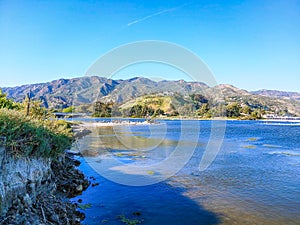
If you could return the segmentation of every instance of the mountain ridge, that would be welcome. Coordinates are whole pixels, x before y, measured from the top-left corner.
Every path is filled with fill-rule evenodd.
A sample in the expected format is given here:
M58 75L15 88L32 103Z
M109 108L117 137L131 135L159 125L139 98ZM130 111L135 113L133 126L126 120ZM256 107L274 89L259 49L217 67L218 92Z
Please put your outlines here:
M166 95L171 95L175 93L188 97L192 94L200 94L207 97L210 101L215 103L220 102L224 102L227 104L234 102L238 102L241 104L246 104L255 108L263 108L270 109L274 112L279 111L287 111L295 115L300 115L300 93L296 92L289 92L273 90L262 90L251 92L241 89L230 84L221 84L211 87L202 82L195 82L180 80L170 80L154 81L148 78L142 77L136 77L129 79L117 79L115 80L103 77L94 76L86 77L80 77L68 79L63 78L44 83L30 84L13 87L3 87L2 91L7 94L7 97L19 102L23 100L29 92L33 99L43 101L44 105L50 108L65 108L72 105L92 104L97 101L123 103L141 96L158 93L163 93Z
M261 95L269 97L285 98L289 99L300 100L300 93L298 92L276 90L260 89L262 90L252 91L250 93L258 95Z

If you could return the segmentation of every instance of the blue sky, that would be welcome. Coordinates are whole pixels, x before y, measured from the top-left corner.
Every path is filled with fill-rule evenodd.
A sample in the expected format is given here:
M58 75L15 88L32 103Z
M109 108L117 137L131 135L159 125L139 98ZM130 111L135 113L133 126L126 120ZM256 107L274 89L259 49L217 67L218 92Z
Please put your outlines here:
M97 1L34 1L0 0L0 58L1 62L0 73L0 86L14 86L30 83L45 82L64 77L69 78L83 76L92 63L111 49L129 42L145 40L160 40L175 43L189 49L200 57L209 67L213 72L218 83L229 83L241 88L249 90L265 89L276 89L300 92L299 84L300 68L300 1L294 0L242 0L180 1L159 1L155 0L147 1L130 0L126 1L109 0ZM158 77L163 76L169 79L180 79L181 74L159 66L152 68L153 74L149 71L149 65L129 68L119 72L119 77L140 76Z

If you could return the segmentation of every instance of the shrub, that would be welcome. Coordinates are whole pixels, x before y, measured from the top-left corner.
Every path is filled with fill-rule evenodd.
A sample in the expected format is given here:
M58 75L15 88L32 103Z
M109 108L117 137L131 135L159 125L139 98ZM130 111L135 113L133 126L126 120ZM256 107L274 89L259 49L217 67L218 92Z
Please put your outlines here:
M74 106L70 106L68 107L63 109L62 112L65 113L73 113L75 111L75 107Z
M0 110L1 108L14 109L19 108L19 104L14 102L10 99L7 99L6 94L5 95L2 91L2 89L0 89Z
M22 113L18 111L5 109L0 109L0 136L5 137L5 143L2 143L11 154L16 157L30 156L45 157L56 157L62 153L72 144L73 138L71 129L67 122L54 120L44 120L27 117Z
M33 117L37 119L43 119L50 118L51 115L49 113L46 108L42 107L42 102L40 101L31 100L30 103L28 102L29 100L27 97L20 105L19 111L21 111L25 114L29 113L28 114L28 115ZM27 108L28 106L29 103L29 111Z

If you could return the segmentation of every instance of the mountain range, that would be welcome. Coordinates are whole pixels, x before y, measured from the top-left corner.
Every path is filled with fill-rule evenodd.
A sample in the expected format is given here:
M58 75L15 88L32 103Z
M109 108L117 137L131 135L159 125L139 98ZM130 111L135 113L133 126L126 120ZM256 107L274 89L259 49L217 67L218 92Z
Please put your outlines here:
M262 89L263 90L253 91L251 92L252 94L264 96L269 97L276 98L289 99L296 100L300 100L300 93L296 92L290 92L274 90L270 90Z
M110 102L114 102L120 105L141 96L158 93L162 93L166 95L171 95L174 93L187 97L193 94L200 94L204 96L213 103L222 102L228 103L233 102L238 102L241 104L246 104L255 108L259 107L271 112L285 111L293 115L300 115L300 93L294 92L288 92L272 90L262 90L251 92L238 88L228 84L222 84L211 87L201 82L192 82L181 80L171 81L169 80L155 81L143 77L139 77L123 80L115 80L102 77L94 76L89 77L85 76L71 79L60 79L45 83L30 84L14 87L3 87L2 91L7 94L7 97L19 102L23 100L28 93L32 99L41 100L47 108L64 108L73 105L75 106L87 104L91 104L97 101Z

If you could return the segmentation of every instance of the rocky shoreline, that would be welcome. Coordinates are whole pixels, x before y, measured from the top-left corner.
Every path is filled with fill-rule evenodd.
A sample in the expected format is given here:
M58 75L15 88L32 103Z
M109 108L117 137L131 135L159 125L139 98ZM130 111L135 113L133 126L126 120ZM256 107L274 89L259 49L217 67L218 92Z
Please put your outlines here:
M79 225L86 216L77 210L77 204L70 202L69 198L79 195L83 191L90 185L89 181L77 167L81 163L75 160L71 154L67 153L55 160L48 160L44 161L37 159L33 160L29 159L25 159L20 163L22 166L27 163L26 168L34 167L42 162L43 166L38 166L39 170L33 170L22 175L22 182L9 183L6 181L20 172L16 171L8 171L13 167L9 164L17 163L11 159L7 158L0 163L4 173L0 175L0 204L0 225L18 224L31 225L62 225ZM79 138L89 133L88 129L78 129L78 127L74 129L74 137ZM5 194L7 196L1 196Z

